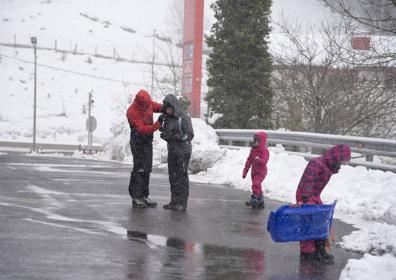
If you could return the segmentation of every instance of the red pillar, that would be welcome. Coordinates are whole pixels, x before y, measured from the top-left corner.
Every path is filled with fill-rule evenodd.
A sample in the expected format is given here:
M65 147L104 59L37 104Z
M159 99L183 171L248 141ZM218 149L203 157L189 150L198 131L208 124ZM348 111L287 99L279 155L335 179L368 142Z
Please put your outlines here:
M190 108L191 117L200 117L201 82L202 74L202 61L203 27L204 0L185 0L184 19L183 51L182 91L182 95L188 97L191 103Z

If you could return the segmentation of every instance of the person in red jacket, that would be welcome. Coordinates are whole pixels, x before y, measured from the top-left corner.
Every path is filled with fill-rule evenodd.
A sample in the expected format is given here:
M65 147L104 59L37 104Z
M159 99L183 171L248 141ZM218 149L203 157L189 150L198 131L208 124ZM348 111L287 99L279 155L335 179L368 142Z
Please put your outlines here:
M130 138L130 143L133 159L133 169L131 173L129 187L129 193L132 198L132 207L137 208L156 207L157 203L149 199L149 184L150 174L152 170L153 150L152 144L153 140L153 133L160 128L163 121L163 119L160 115L159 120L153 123L153 112L161 112L162 104L153 101L147 91L141 89L136 95L132 105L128 108L126 116L131 129Z
M323 204L320 195L323 190L329 181L332 175L337 173L342 165L348 163L351 157L351 151L348 145L340 144L342 145L337 145L327 150L323 156L318 157L311 159L308 163L300 180L296 193L297 204ZM302 259L315 260L320 260L326 262L333 262L333 256L326 251L326 244L327 240L310 240L306 241L300 241L300 255Z
M259 132L254 135L254 139L253 146L246 161L242 176L245 179L251 166L252 167L251 171L252 187L252 194L249 201L246 202L246 205L255 208L257 207L264 208L264 202L262 188L262 183L267 173L267 163L269 159L269 152L266 146L267 136L265 132Z

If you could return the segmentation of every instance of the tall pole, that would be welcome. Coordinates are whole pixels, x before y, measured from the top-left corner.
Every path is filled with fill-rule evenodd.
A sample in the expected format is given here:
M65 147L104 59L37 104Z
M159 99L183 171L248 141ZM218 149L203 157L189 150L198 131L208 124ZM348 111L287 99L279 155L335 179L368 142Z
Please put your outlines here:
M183 42L183 58L182 81L182 93L191 101L190 112L192 117L200 118L201 111L200 113L201 92L202 62L203 27L204 0L185 0Z
M91 120L91 112L92 96L92 91L89 92L88 110L88 118L90 122ZM88 131L88 150L90 154L92 143L92 132L90 128Z
M36 150L36 119L37 95L37 51L37 47L36 49L37 43L37 39L36 37L32 37L31 40L34 50L34 93L33 118L33 141L32 152L35 152Z
M154 71L155 55L155 34L156 30L154 28L153 30L153 43L152 56L152 60L151 83L151 94L154 98Z

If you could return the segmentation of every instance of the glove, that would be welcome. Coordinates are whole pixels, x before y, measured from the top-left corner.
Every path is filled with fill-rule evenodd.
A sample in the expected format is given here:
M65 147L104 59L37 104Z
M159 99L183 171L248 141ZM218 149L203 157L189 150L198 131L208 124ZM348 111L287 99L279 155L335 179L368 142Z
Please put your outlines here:
M245 168L243 171L242 178L245 179L247 175L247 171L248 172Z
M301 207L301 204L297 203L298 204L290 204L289 207L292 208L296 208Z
M166 141L167 141L168 135L167 137L167 133L163 131L162 133L161 131L160 138L162 139Z
M309 200L309 197L306 195L302 195L302 202L303 204L307 204Z
M161 115L159 116L157 121L161 124L161 127L164 121L165 117L163 114L159 114Z

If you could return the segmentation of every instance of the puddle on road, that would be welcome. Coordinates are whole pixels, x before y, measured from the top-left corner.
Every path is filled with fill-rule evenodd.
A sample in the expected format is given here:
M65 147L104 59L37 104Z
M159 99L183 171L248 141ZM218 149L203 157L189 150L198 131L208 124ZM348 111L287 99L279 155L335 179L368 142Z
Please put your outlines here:
M264 274L264 253L260 250L232 248L186 241L182 239L174 237L167 237L136 231L128 231L127 236L129 240L147 245L153 249L157 249L156 252L149 251L145 251L131 258L128 265L128 271L134 272L130 276L137 277L137 273L141 279L152 279L153 273L158 275L160 279L260 279ZM150 276L146 276L144 267L150 267L151 272Z
M225 279L231 280L238 279L257 279L286 280L297 279L301 280L308 279L332 279L332 273L329 273L330 266L310 261L303 261L299 262L298 256L293 264L286 264L269 262L266 259L264 250L236 248L187 241L176 237L168 237L136 231L127 231L127 238L132 241L145 245L154 250L145 250L136 252L132 252L128 264L128 278L133 279ZM279 271L284 271L284 273L279 274Z

